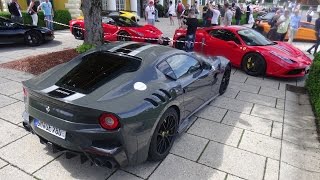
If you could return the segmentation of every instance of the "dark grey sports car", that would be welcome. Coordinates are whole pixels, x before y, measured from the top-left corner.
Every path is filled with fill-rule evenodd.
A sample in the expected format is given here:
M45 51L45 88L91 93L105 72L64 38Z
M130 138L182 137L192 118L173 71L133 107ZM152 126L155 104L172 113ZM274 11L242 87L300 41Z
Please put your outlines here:
M164 46L144 43L130 42L118 42L105 45L94 50L79 56L67 63L58 66L33 79L23 82L26 108L24 115L24 123L25 128L35 133L42 143L47 143L55 151L60 150L67 151L66 156L71 157L71 153L82 153L81 159L88 159L95 165L111 167L140 163L146 160L161 160L168 154L177 134L184 131L192 122L190 116L207 104L220 94L225 92L229 82L231 67L229 61L222 57L206 57L196 54L190 54L183 51Z

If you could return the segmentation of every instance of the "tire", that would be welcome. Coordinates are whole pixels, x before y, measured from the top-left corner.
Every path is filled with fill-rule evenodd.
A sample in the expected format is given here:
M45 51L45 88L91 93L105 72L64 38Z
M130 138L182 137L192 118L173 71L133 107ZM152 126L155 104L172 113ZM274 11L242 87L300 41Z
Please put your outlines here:
M79 25L74 25L73 28L73 34L75 38L75 39L82 40L84 39L84 35L83 30L77 28L81 28L80 27Z
M25 33L25 38L24 36L25 43L29 46L38 46L44 41L43 37L41 33L37 31L29 31Z
M120 31L118 34L117 40L120 41L131 41L130 34L125 31Z
M228 64L225 69L225 72L224 73L220 84L219 93L221 95L225 93L229 84L231 72L231 66L232 65Z
M169 109L165 111L160 120L154 132L150 143L148 159L152 161L158 161L163 159L168 155L176 137L178 129L178 115L175 109L171 108L169 108Z
M185 37L181 37L177 39L179 40L177 41L184 41L182 42L176 42L175 48L176 47L177 49L184 50L185 50L185 42L183 42L187 39Z
M266 63L264 59L260 54L256 53L249 53L244 56L242 61L242 65L241 65L243 70L249 75L254 76L264 75L266 71Z

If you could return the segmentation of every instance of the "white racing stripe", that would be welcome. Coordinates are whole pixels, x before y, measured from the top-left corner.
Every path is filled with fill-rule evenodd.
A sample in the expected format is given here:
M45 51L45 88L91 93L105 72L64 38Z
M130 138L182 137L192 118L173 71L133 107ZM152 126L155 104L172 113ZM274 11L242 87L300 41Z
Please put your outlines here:
M76 93L72 95L65 98L62 99L66 101L71 101L81 98L85 96L85 94L80 93Z
M48 93L59 88L58 86L54 85L45 89L41 90L41 92Z
M123 47L133 44L137 44L137 42L127 42L129 43L124 43L115 47L112 48L107 51L112 52L113 52Z
M158 45L150 44L148 45L147 45L132 51L133 52L128 53L128 55L133 56L137 55L139 53L152 47L156 46Z

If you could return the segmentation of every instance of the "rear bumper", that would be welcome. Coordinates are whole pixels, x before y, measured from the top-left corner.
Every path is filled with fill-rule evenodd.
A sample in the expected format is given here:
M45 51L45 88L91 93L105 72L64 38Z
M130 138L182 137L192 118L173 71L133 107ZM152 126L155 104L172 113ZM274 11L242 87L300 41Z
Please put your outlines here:
M25 129L35 134L40 138L40 143L47 144L56 151L63 151L67 152L78 153L87 157L90 161L98 166L105 166L111 168L128 165L128 158L124 147L121 143L120 138L120 132L115 132L111 133L103 130L99 131L98 129L92 127L92 125L79 124L70 122L62 122L65 124L62 126L57 124L52 121L44 121L49 123L54 126L62 129L66 131L66 138L62 139L51 134L35 126L34 120L35 118L31 116L27 112L23 112L23 125ZM43 118L40 114L39 118Z

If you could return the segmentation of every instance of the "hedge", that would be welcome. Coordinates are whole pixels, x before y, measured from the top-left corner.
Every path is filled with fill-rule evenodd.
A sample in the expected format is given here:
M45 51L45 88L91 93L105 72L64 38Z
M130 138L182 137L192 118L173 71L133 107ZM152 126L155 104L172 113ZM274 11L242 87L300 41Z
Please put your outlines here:
M67 24L68 26L70 19L71 21L71 16L68 10L57 10L55 11L54 12L54 16L53 20L60 23ZM24 24L32 24L32 20L31 16L24 11L22 13ZM45 27L44 15L42 11L38 13L38 26ZM54 29L57 30L68 29L68 27L59 25L58 24L54 24ZM3 17L10 19L11 17L10 13L8 12L0 12L0 16Z
M318 131L320 134L320 53L317 53L313 61L313 64L311 65L310 72L306 81L306 87L308 91L310 98L311 103L313 107L314 113L316 117L316 122Z

